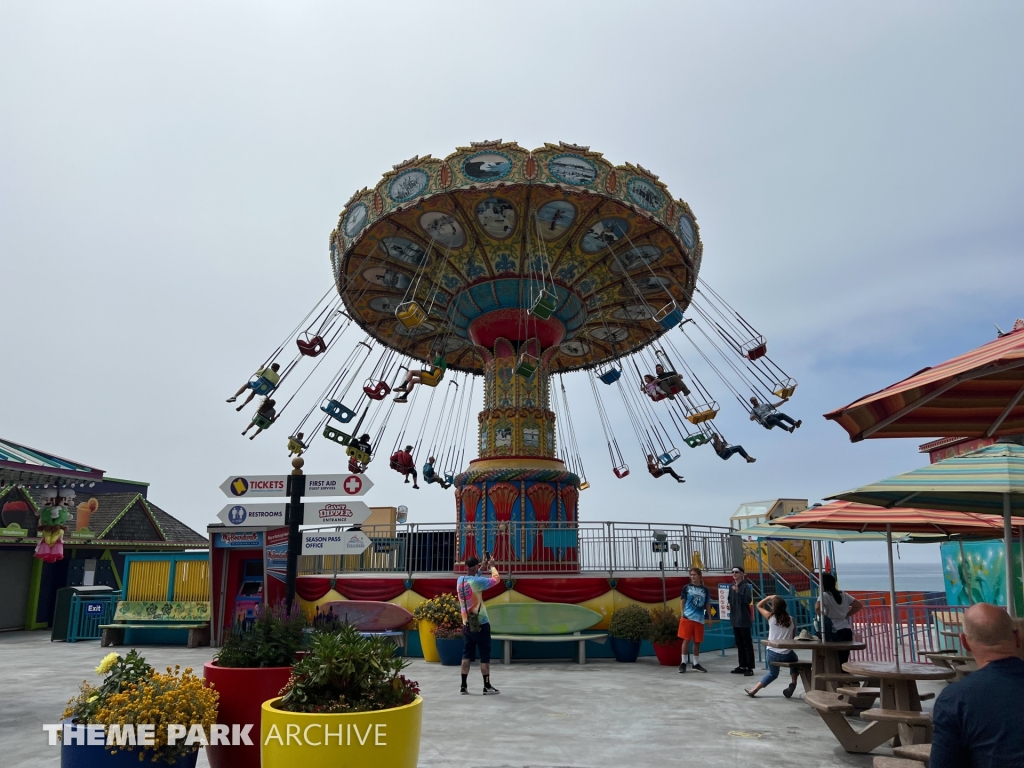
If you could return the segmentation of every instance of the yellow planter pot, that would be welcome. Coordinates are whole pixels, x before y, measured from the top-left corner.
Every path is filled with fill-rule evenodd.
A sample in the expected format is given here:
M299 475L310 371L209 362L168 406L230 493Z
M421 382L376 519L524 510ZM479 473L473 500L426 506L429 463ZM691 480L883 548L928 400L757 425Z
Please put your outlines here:
M263 768L380 768L417 768L422 716L422 698L418 696L412 704L392 709L362 713L321 714L289 712L273 708L275 699L262 703L261 754Z
M432 631L437 625L427 620L418 620L419 637L424 660L428 662L439 662L440 660L436 647L436 639Z

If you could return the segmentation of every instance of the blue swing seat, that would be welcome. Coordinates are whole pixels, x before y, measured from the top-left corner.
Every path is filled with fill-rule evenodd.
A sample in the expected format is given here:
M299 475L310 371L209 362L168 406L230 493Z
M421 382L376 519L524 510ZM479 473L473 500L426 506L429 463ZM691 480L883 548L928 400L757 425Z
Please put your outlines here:
M663 329L668 330L680 324L683 318L683 312L674 301L663 307L654 314L653 318Z
M320 409L324 412L341 423L347 423L355 417L356 413L336 400L328 399L322 402Z
M597 378L605 384L610 385L619 380L622 374L621 368L616 368L609 366L608 368L598 373Z
M674 447L659 456L659 461L663 466L667 466L679 458L681 456L679 449Z
M257 395L266 396L275 389L277 385L264 376L255 375L249 380L248 385Z

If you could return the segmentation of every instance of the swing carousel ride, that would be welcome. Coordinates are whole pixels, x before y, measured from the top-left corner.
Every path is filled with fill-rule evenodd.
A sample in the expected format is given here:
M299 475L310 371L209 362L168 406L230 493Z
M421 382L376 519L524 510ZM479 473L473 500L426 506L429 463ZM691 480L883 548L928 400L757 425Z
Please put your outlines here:
M346 449L349 471L362 472L388 442L390 467L404 473L419 460L433 459L423 481L454 485L460 523L519 521L572 524L576 519L579 491L588 488L563 380L563 375L582 370L588 377L615 478L631 473L604 400L619 397L648 469L656 478L681 457L681 446L727 445L714 423L721 406L681 352L699 358L755 421L770 429L764 415L792 396L797 384L767 355L767 340L699 277L703 249L693 211L652 173L637 165L614 166L589 148L562 143L529 151L512 142L474 143L441 160L428 156L405 161L349 200L329 241L334 285L249 380L250 394L265 397L252 421L259 434L277 421L328 356L342 359L327 386L296 425L287 443L291 454L306 452L314 435ZM478 457L463 467L477 377L483 378L483 410L477 415ZM306 358L319 358L279 410L274 399ZM363 335L344 352L330 356L354 324ZM497 559L516 556L500 536L487 544ZM467 535L459 554L479 553L473 535ZM400 449L413 446L404 464Z

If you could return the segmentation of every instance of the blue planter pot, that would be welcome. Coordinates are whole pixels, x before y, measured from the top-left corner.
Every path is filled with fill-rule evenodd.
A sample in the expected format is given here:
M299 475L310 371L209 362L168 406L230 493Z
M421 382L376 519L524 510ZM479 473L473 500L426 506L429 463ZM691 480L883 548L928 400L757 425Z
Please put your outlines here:
M159 762L153 764L150 752L143 749L144 762L139 761L140 750L136 747L132 752L120 750L114 755L104 746L98 745L94 746L62 743L61 748L61 768L138 768L142 766L156 765L171 768L195 768L199 749L173 763Z
M436 647L441 664L447 666L456 666L461 665L462 657L464 646L464 641L460 638L450 639L436 638Z
M640 651L641 642L624 640L619 638L611 637L610 640L611 648L615 657L618 662L631 663L636 662Z

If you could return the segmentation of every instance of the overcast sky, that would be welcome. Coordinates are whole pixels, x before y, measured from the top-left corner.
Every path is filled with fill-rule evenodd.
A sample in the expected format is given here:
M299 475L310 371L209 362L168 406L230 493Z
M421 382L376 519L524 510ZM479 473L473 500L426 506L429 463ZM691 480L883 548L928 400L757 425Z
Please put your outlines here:
M281 425L251 443L238 435L248 419L224 403L331 283L326 241L347 199L403 159L500 137L531 148L559 140L592 146L615 163L636 162L658 174L696 212L705 246L702 276L768 336L772 357L801 382L787 412L805 423L793 436L753 426L713 379L706 382L725 405L719 428L759 459L754 466L688 448L677 465L687 484L650 478L621 408L611 410L633 474L621 481L612 475L584 373L567 380L591 489L581 496L581 519L725 524L740 502L784 496L813 500L923 464L916 439L850 443L843 431L820 414L985 342L1022 314L1024 211L1024 5L992 2L809 3L559 2L478 3L176 2L6 2L0 5L0 288L3 372L0 376L0 436L105 469L110 476L150 481L152 500L201 531L226 502L216 486L230 474L285 472L287 432L320 391L302 391ZM407 486L378 459L371 467L373 505L408 504L411 522L452 521L453 492ZM341 448L321 440L307 456L307 472L344 472ZM884 546L862 545L846 559L884 560ZM902 547L902 558L937 561L930 547Z

